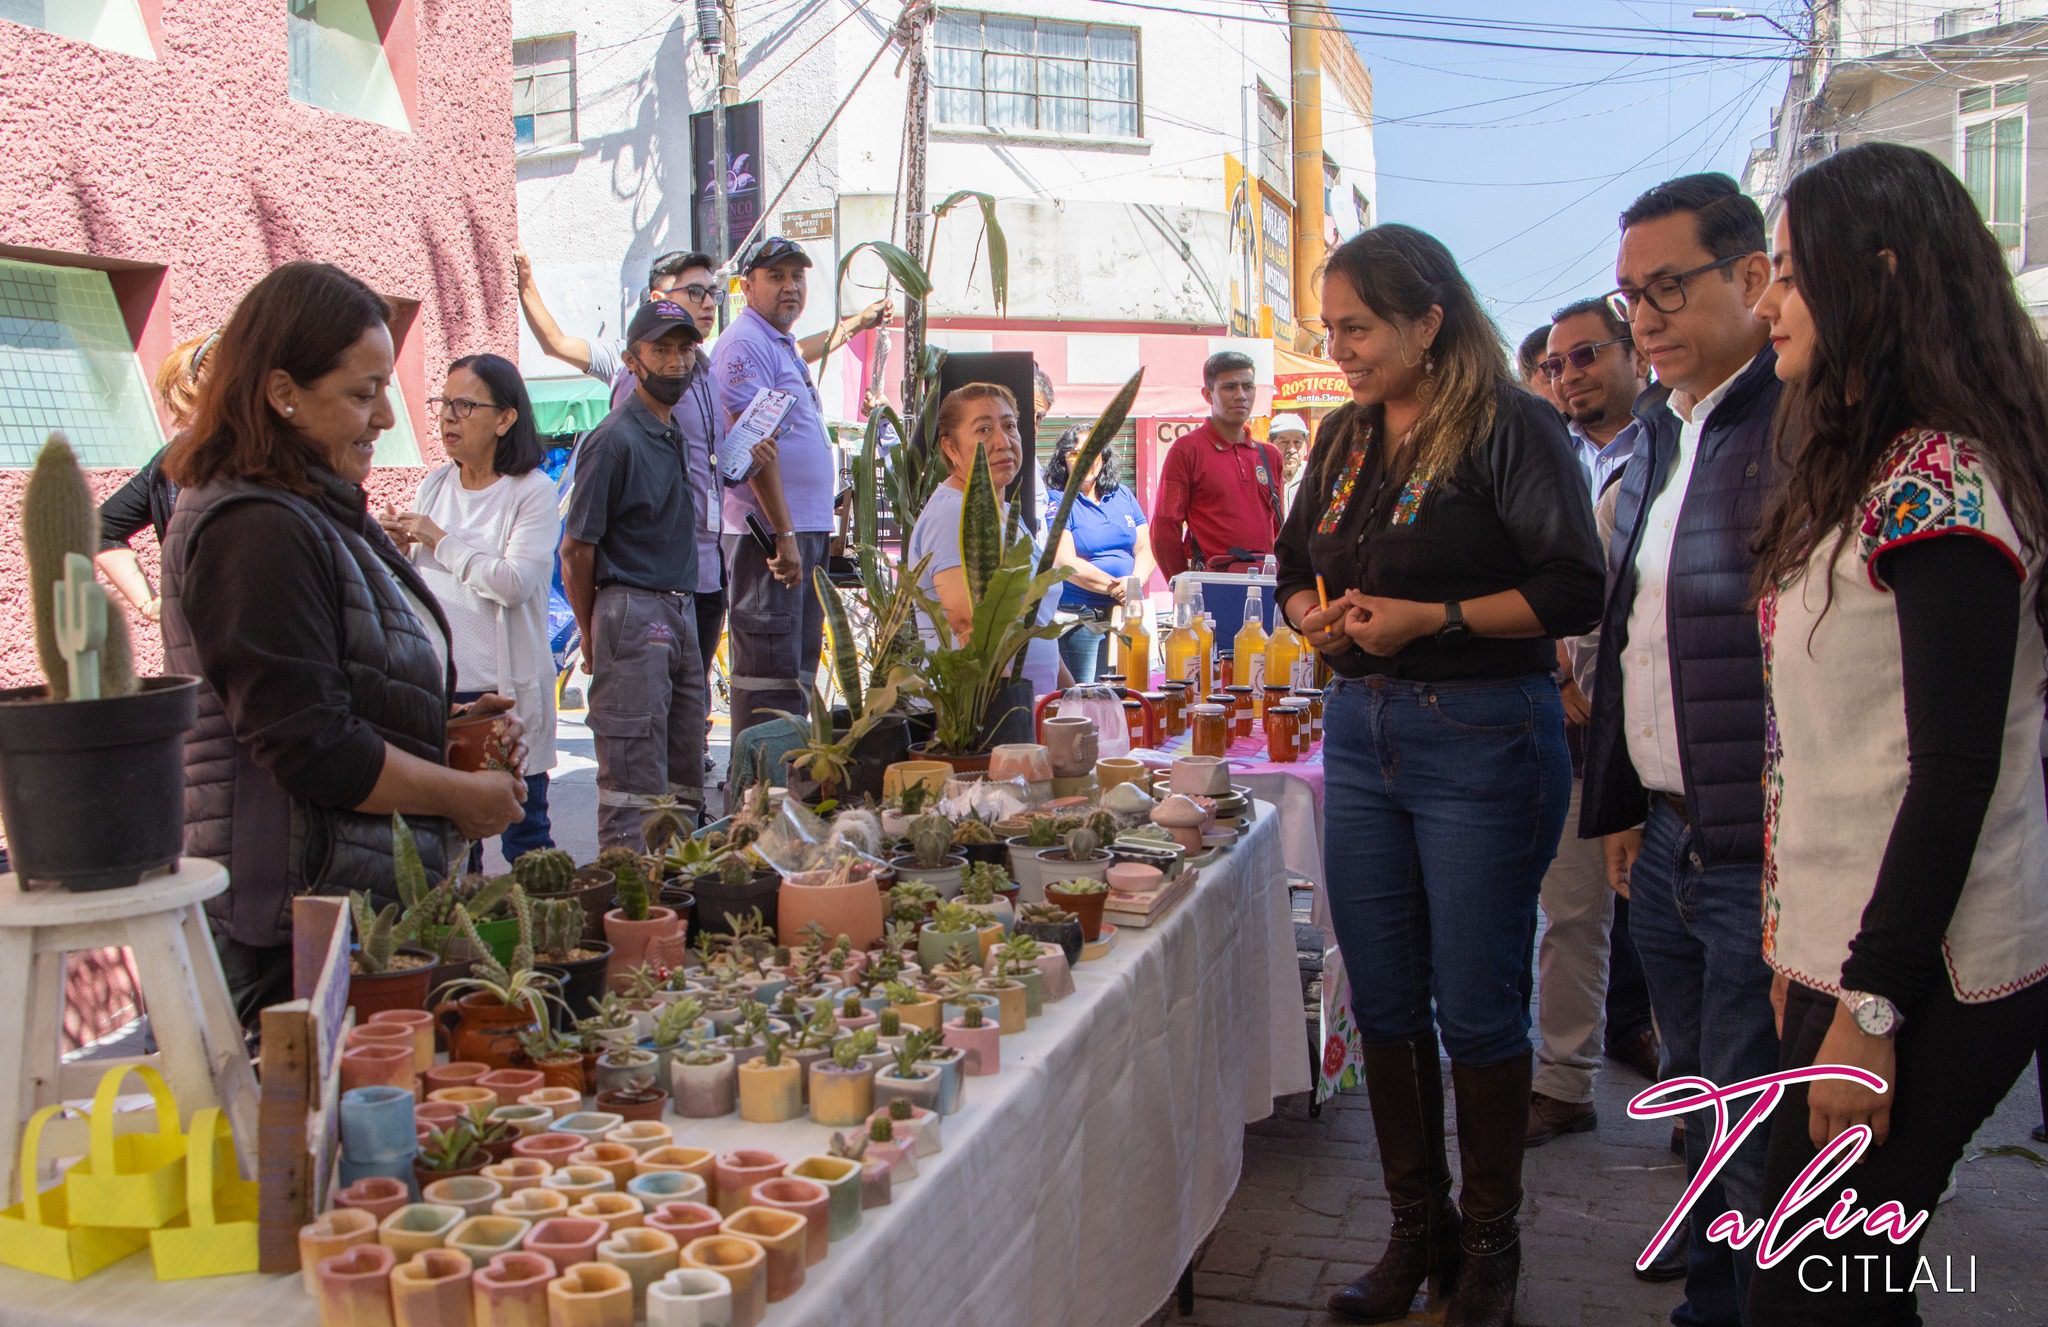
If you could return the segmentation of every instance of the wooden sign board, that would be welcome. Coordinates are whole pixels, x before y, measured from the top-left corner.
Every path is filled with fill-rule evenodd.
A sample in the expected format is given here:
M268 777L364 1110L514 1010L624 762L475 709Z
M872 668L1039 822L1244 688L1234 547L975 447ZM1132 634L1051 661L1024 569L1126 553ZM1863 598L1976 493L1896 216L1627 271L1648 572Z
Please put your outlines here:
M830 208L785 211L782 215L781 235L793 240L814 240L831 238L834 233L834 210Z
M264 1272L287 1272L299 1269L297 1230L325 1208L338 1146L339 1060L347 1030L350 926L346 900L306 896L293 900L294 1000L262 1010L261 1101L259 1113L260 1265Z

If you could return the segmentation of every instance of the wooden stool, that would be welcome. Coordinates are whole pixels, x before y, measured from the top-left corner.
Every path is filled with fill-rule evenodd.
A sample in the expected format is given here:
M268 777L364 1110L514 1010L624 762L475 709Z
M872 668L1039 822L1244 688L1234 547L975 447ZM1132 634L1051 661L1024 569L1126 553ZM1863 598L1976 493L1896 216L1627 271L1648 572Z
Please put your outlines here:
M227 871L209 858L184 858L175 871L131 887L85 892L50 889L23 892L15 875L0 875L0 1154L7 1158L4 1203L15 1201L22 1128L35 1110L61 1100L90 1099L104 1071L127 1062L156 1066L177 1096L184 1127L202 1107L218 1106L228 1115L245 1174L255 1176L259 1094L202 905L228 887ZM61 1027L65 994L64 953L122 946L132 950L158 1054L62 1063ZM88 1149L82 1120L53 1120L45 1133L44 1155L81 1155Z

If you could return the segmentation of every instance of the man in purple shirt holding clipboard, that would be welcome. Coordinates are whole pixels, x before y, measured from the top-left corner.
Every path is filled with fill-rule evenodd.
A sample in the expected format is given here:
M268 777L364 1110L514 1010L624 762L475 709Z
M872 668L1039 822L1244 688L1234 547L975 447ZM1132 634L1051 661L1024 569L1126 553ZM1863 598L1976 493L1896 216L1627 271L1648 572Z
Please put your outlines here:
M807 708L798 682L816 677L822 638L822 607L812 587L813 570L824 562L833 522L838 468L818 396L790 330L805 308L810 259L794 241L768 236L746 252L740 263L746 306L718 340L711 361L711 383L730 425L765 388L786 392L793 399L775 435L776 457L745 482L726 488L724 545L728 572L731 712L734 738L775 708L802 714ZM773 537L774 554L768 555L747 532L749 514Z

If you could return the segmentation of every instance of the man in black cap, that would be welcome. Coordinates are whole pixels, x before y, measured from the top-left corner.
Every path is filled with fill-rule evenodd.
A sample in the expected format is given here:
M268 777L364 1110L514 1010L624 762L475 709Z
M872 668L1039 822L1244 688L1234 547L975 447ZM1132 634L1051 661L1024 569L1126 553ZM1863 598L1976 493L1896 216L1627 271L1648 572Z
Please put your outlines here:
M634 390L582 441L560 549L563 581L584 645L584 668L593 675L588 719L598 764L600 846L640 845L642 819L653 798L667 793L701 809L707 702L705 672L696 642L697 502L684 442L670 415L690 376L702 334L689 311L663 299L641 305L628 327L625 361L635 376Z
M824 422L820 401L791 329L806 307L809 258L793 240L769 236L745 252L740 262L747 305L719 338L712 357L712 383L730 423L766 388L787 392L792 401L775 436L777 457L725 492L725 548L728 562L731 711L734 738L775 709L801 714L807 708L798 684L816 677L822 638L822 607L812 587L813 570L823 562L835 523L834 502L838 481L837 457ZM765 526L775 545L771 556L744 534L750 513Z

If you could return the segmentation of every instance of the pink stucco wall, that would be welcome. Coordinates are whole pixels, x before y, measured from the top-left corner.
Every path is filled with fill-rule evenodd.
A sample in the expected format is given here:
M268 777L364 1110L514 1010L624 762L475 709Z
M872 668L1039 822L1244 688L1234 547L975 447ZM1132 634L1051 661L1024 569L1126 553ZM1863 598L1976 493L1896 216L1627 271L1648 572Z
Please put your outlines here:
M412 125L409 133L295 102L289 96L285 5L276 0L142 0L158 59L142 60L0 21L0 256L110 268L146 375L175 341L223 322L242 292L275 266L301 257L338 263L417 314L401 329L400 381L414 412L439 384L438 369L456 355L486 351L515 356L517 307L510 274L516 225L510 93L511 19L503 0L369 0ZM23 471L0 471L0 685L37 681L17 527ZM421 472L380 468L370 484L376 499L408 497ZM437 438L415 419L425 464L441 462ZM154 577L154 540L146 533L135 541ZM155 651L155 631L137 618L135 639ZM95 489L110 492L126 475L95 474Z

